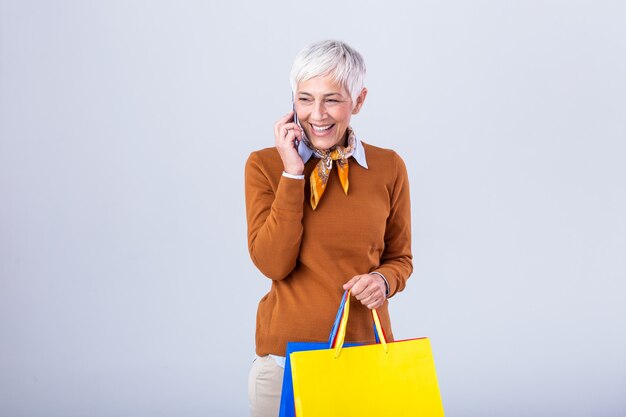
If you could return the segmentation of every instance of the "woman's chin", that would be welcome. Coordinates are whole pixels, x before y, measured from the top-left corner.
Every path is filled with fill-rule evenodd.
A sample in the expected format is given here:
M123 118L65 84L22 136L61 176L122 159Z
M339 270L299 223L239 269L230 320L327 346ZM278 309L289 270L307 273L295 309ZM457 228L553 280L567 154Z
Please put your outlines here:
M336 136L330 137L318 137L314 135L309 136L309 140L313 146L317 149L322 150L327 150L332 148L337 145L339 141Z
M313 146L317 149L322 150L328 150L335 146L335 143L331 141L326 141L312 140L311 142Z
M329 142L317 140L313 139L312 141L311 139L311 144L317 149L322 150L326 150L333 146L328 143Z

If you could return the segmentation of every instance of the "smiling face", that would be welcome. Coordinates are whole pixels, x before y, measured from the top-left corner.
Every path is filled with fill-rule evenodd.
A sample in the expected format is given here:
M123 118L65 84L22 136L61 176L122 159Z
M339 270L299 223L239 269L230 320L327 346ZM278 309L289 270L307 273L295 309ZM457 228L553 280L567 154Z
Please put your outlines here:
M345 145L346 132L350 123L351 115L358 113L363 105L367 91L364 87L354 104L347 89L328 76L320 76L298 83L295 95L295 107L300 123L312 145L316 148L322 150L327 150L338 144Z

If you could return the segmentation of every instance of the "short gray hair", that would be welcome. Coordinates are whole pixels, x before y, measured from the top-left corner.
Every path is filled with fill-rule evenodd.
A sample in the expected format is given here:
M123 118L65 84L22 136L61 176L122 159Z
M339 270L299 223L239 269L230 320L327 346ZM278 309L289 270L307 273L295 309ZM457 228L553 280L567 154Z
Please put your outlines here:
M340 41L332 40L326 40L309 45L300 51L294 61L290 75L291 86L294 94L299 82L305 81L318 76L329 75L347 89L354 103L363 89L366 70L364 61L361 54L345 43Z

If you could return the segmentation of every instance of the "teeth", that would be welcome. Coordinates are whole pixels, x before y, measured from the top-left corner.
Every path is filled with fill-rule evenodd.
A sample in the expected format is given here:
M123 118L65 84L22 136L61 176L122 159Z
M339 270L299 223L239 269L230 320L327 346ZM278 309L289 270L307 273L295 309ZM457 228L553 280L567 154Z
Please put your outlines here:
M325 126L319 126L311 125L316 132L322 132L327 130L333 126L332 123L331 125Z

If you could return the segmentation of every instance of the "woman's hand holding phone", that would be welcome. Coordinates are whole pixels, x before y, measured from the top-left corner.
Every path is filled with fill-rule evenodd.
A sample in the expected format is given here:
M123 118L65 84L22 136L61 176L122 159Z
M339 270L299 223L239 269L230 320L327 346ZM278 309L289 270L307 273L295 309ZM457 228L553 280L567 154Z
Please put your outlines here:
M284 170L287 174L300 175L304 173L304 164L300 156L297 151L297 141L302 140L302 129L294 121L294 111L290 111L287 115L278 120L274 126L275 140L277 149L283 162Z

